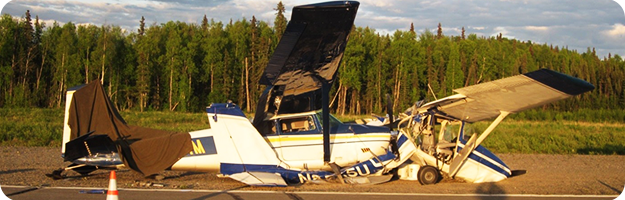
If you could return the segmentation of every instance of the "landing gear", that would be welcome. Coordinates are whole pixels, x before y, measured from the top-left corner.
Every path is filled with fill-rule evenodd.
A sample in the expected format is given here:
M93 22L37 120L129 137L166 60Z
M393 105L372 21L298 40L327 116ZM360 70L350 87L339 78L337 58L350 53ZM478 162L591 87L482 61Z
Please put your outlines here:
M63 168L55 170L52 173L48 174L45 175L55 180L61 179L65 178L65 176L61 174L66 170Z
M423 185L435 184L439 181L441 176L439 170L433 166L429 166L425 165L427 166L422 166L418 173L418 181Z
M68 168L70 168L74 171L82 175L82 176L86 176L90 173L98 169L98 168L94 166L82 165L71 164Z
M55 170L51 173L50 174L46 174L46 176L53 178L55 180L67 178L62 173L68 170L72 170L82 175L83 176L87 176L92 172L98 169L98 167L85 165L86 164L72 164L68 166L68 167Z

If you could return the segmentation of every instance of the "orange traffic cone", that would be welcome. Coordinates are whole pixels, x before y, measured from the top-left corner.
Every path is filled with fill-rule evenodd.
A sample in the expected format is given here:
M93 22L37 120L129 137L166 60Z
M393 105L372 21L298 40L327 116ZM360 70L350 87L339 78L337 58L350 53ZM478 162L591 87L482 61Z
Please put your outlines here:
M110 178L109 187L107 192L107 196L106 200L118 200L118 192L116 184L116 173L113 169L110 173Z

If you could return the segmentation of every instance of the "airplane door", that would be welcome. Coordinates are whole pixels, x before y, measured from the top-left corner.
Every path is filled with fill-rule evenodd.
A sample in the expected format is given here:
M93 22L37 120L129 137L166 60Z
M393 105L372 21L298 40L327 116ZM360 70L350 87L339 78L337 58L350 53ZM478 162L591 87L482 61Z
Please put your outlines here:
M277 132L279 136L280 150L281 158L287 161L299 161L318 160L323 159L323 145L320 127L315 121L312 116L303 116L299 117L280 119L276 126Z

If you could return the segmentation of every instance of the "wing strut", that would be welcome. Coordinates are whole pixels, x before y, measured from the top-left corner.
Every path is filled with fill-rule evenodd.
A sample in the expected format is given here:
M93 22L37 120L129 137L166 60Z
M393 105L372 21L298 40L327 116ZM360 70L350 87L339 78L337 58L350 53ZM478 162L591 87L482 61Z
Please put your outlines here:
M450 176L455 176L464 162L476 147L481 144L481 143L494 129L510 112L504 111L500 111L499 115L479 137L479 138L475 139L475 135L472 136L465 146L453 160L450 166Z
M323 137L324 157L324 161L325 163L329 163L331 159L330 139L329 108L329 92L330 84L326 81L322 79L318 79L322 82L322 121Z

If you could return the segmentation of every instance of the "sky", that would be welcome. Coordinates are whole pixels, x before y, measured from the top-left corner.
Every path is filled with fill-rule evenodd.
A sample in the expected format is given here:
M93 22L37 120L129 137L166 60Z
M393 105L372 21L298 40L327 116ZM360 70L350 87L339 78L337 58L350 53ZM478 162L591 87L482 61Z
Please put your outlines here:
M380 34L391 34L397 30L408 30L412 22L418 34L428 30L435 32L440 22L445 35L460 35L463 26L466 34L474 34L488 37L500 34L508 38L536 43L553 45L583 53L594 46L600 58L617 54L625 58L625 11L621 5L625 5L625 0L539 0L360 0L360 6L355 23L356 26L373 28ZM225 22L232 20L249 19L253 16L272 25L276 15L275 7L280 0L16 0L10 1L0 0L0 6L4 5L1 12L18 18L23 17L26 10L30 10L32 17L36 15L49 25L56 20L60 25L70 21L77 24L112 25L120 27L128 31L136 31L139 25L139 21L143 15L148 25L165 23L169 21L178 21L190 23L200 23L205 14L209 19ZM294 6L320 2L324 0L281 0L287 9L285 15L289 20L291 11Z

